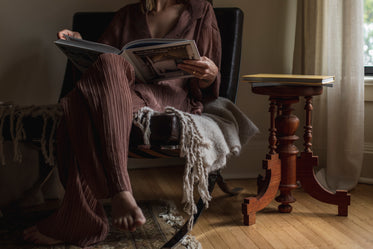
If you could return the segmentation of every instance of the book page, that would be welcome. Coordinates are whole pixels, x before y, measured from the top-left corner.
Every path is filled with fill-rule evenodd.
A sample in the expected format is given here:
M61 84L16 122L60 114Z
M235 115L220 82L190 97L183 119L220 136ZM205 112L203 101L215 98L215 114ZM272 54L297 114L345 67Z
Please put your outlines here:
M169 44L156 45L148 47L144 47L129 49L125 50L126 54L132 62L135 69L140 74L141 74L145 81L157 81L175 78L186 77L191 77L193 76L177 68L177 64L181 63L183 60L192 59L201 59L195 45L194 41L182 41Z

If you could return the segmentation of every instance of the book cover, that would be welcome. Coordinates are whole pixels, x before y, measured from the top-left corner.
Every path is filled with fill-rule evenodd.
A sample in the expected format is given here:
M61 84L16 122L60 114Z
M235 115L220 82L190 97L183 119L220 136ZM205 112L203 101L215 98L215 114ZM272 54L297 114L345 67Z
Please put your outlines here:
M178 78L193 77L193 76L177 68L177 64L185 60L194 59L199 60L200 56L194 40L166 39L144 39L133 41L127 44L120 50L114 47L108 45L76 38L68 37L65 39L60 39L54 42L61 50L72 62L79 70L84 71L93 63L97 60L98 56L103 53L112 53L120 55L124 57L133 65L138 79L144 82L160 81L174 78Z

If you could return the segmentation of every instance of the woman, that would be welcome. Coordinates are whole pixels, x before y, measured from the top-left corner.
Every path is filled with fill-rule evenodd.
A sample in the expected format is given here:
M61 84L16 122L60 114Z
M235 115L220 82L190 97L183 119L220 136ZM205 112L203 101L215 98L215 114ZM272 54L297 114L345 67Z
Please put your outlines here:
M147 106L157 111L162 111L168 105L183 111L198 114L202 112L203 104L217 98L220 84L220 76L219 72L221 52L220 35L212 6L206 0L143 0L139 3L128 5L118 11L100 41L119 48L130 41L137 39L152 38L178 38L195 40L202 58L197 61L187 60L177 66L195 77L188 79L178 79L149 84L136 82L132 66L120 56L111 54L104 54L86 71L75 87L61 102L65 114L58 131L58 140L57 152L61 178L65 184L65 197L59 210L49 218L24 231L24 239L34 243L50 245L65 242L81 246L86 246L104 240L108 232L108 222L100 200L104 198L111 198L113 222L120 229L132 231L145 223L145 218L133 196L127 170L127 161L128 143L133 113L142 107ZM79 33L68 30L63 30L57 34L63 40L65 35L81 38Z

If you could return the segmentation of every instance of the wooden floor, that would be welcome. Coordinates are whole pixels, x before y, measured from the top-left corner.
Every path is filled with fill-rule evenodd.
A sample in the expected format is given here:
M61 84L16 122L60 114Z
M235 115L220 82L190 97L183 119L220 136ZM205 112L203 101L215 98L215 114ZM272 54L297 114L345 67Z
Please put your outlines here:
M293 205L293 211L289 214L281 214L277 212L277 204L274 200L269 206L257 214L256 224L252 226L243 226L241 210L241 205L243 198L256 193L255 180L232 180L227 182L232 186L245 188L238 196L231 197L226 195L216 186L210 206L202 215L191 233L201 242L203 249L229 249L258 248L262 249L269 248L292 248L296 249L303 248L344 248L348 249L355 248L373 248L373 185L367 185L359 184L351 193L351 204L348 217L337 217L337 206L322 203L310 197L300 189L295 190L293 194L297 201ZM182 167L173 167L173 168L134 170L130 172L134 192L136 199L170 199L180 204L182 188Z

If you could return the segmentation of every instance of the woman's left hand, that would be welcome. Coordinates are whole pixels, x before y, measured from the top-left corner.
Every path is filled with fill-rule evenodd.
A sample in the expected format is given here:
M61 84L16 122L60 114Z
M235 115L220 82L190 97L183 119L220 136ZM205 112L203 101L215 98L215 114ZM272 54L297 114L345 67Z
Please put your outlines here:
M206 88L212 84L216 78L218 74L218 68L213 61L208 58L204 56L202 56L200 60L184 60L183 63L178 64L178 68L187 72L191 74L195 77L199 79L199 87L202 88Z

